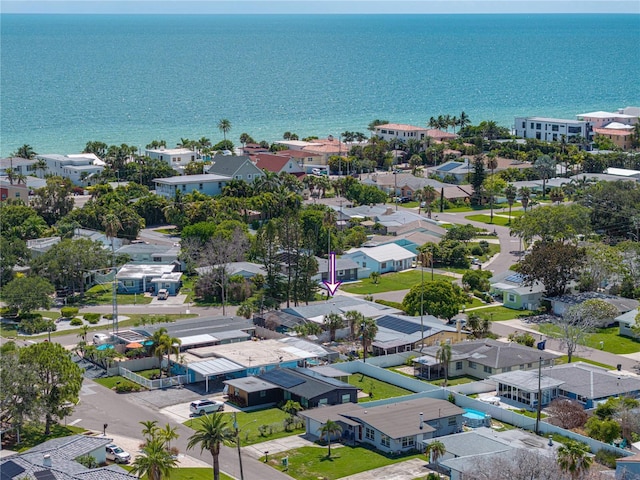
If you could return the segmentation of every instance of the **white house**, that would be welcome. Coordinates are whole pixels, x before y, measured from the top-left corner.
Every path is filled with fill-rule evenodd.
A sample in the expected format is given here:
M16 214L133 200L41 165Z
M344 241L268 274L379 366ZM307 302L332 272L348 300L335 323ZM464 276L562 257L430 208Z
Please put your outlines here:
M411 268L412 264L417 258L416 254L394 243L379 246L355 248L346 252L342 258L351 260L357 264L360 268L358 274L358 278L367 278L371 272L385 273L401 271Z
M151 158L160 160L165 162L173 168L177 169L185 167L189 163L198 159L197 153L191 150L184 148L166 149L162 147L158 149L146 149L144 154Z
M44 173L71 179L74 184L80 185L91 184L91 178L96 175L102 172L104 168L104 162L98 159L95 155L89 154L66 155L54 154L48 154L46 155L37 155L36 158L44 160L47 165L47 169Z
M577 120L589 122L594 128L599 128L604 127L612 123L616 123L628 126L633 126L638 120L639 117L622 113L616 113L601 111L577 114Z
M579 136L590 141L591 141L593 134L592 130L593 126L590 122L578 120L562 119L532 116L533 117L515 117L515 134L517 137L537 139L544 141L561 141L564 137L568 142L571 137L575 137Z
M405 124L397 124L392 123L376 126L373 133L380 138L387 141L398 139L405 142L411 139L416 139L420 140L426 138L428 133L428 129L424 127L416 126Z
M211 159L211 163L207 168L207 173L222 176L226 176L232 179L239 180L243 180L250 183L261 177L265 176L265 173L253 163L249 157L245 156L216 155Z
M220 195L223 189L232 178L228 176L212 174L203 174L199 175L194 175L178 176L154 179L156 194L164 197L170 199L174 198L179 190L183 194L187 194L196 191L212 196Z

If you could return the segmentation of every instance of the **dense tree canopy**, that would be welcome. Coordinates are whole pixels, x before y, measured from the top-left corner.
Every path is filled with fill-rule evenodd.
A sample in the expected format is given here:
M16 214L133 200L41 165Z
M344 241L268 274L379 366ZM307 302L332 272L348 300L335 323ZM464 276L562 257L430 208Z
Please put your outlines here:
M591 212L589 208L576 204L569 205L543 206L530 210L524 215L512 221L511 231L512 235L517 235L528 241L536 238L540 238L547 241L577 241L579 235L586 235L590 233L591 229L590 216Z
M449 320L458 313L463 301L463 293L459 287L451 282L442 280L432 281L421 284L416 284L405 297L403 301L403 308L408 315L420 315L421 311L426 315L431 315Z

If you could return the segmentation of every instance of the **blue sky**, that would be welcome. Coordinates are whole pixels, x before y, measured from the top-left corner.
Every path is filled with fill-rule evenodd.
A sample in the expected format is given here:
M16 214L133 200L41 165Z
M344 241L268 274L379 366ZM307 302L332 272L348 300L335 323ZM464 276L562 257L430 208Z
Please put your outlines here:
M2 13L201 13L300 13L495 13L640 13L640 0L634 0L288 0L187 0L181 1L141 0L2 0L0 9Z

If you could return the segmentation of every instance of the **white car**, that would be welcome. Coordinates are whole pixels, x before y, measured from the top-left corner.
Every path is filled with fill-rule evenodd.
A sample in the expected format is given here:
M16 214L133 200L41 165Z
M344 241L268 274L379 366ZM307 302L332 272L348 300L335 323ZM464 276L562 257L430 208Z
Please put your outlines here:
M106 446L106 456L107 460L110 460L116 463L124 464L129 463L131 458L130 454L118 446L114 444L110 444Z
M205 399L195 401L190 404L190 409L191 413L195 414L202 415L215 412L220 412L224 410L224 404L223 402Z
M93 344L96 345L102 345L110 342L111 338L111 336L106 334L101 333L97 333L93 335Z

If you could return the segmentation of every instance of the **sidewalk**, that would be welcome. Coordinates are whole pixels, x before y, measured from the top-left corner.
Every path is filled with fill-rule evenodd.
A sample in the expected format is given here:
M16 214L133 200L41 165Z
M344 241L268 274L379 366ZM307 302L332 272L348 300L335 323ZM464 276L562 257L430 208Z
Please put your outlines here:
M339 480L369 480L377 478L387 480L412 480L418 478L423 478L434 471L428 468L426 456L425 459L413 459L360 473L343 477Z
M271 454L275 454L294 449L307 446L316 447L320 449L326 449L326 447L322 447L307 439L301 435L293 435L278 439L264 442L245 447L242 448L243 452L252 457L258 459L263 456L264 456L267 451ZM342 444L338 443L332 443L332 449L342 447Z

